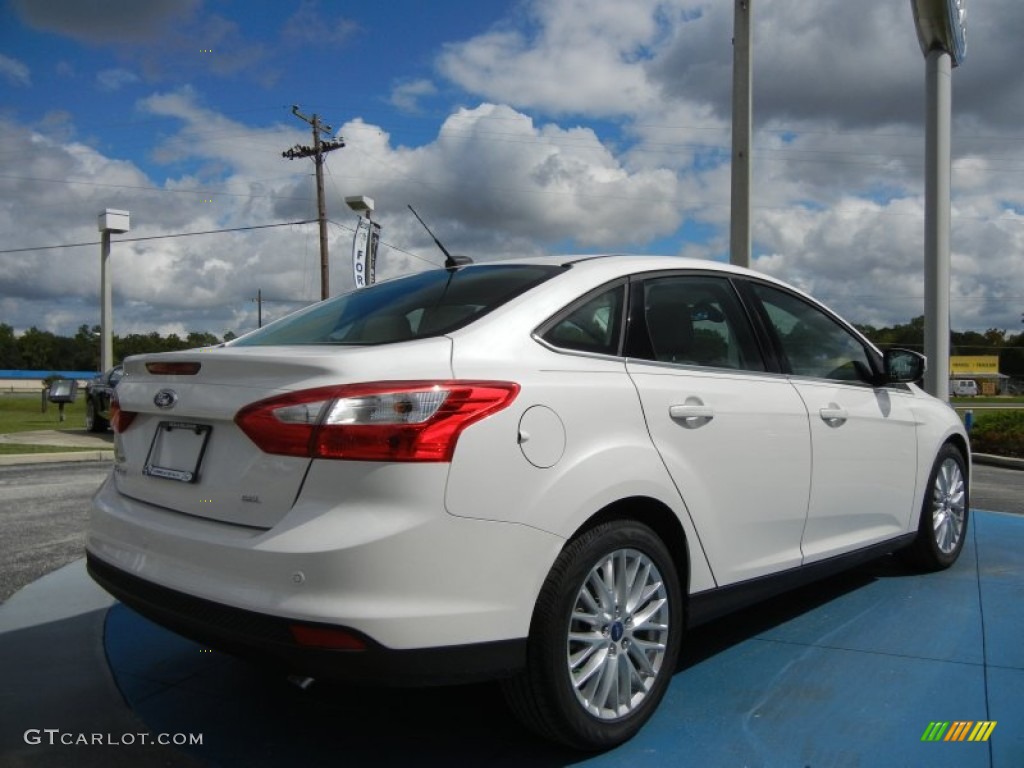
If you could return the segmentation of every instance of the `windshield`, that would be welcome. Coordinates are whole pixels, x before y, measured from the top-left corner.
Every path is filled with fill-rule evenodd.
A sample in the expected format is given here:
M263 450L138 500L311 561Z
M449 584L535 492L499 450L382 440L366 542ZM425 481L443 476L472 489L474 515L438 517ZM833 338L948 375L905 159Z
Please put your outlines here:
M390 343L445 334L470 323L561 271L563 266L493 264L469 266L456 270L432 270L372 285L319 303L281 319L234 342L232 346L300 345L315 344L361 345Z

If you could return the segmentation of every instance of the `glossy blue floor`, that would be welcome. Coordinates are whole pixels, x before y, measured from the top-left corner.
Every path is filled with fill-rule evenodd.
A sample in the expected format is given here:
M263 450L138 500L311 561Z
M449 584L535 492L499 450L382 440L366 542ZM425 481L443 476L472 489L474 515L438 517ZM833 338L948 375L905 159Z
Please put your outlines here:
M174 636L118 604L103 609L102 642L110 672L133 717L151 734L201 734L202 745L160 751L152 763L225 766L346 765L646 766L935 766L1019 768L1024 761L1024 517L976 511L965 551L956 566L942 573L919 576L891 557L708 625L688 636L683 663L654 719L632 742L602 755L584 756L551 747L522 730L508 715L495 686L410 690L367 689L318 683L305 690ZM987 741L922 740L932 723L996 723ZM103 764L116 765L130 753L109 750ZM21 745L18 765L33 765L33 750ZM23 627L19 643L32 642L31 627ZM83 698L80 707L96 706Z

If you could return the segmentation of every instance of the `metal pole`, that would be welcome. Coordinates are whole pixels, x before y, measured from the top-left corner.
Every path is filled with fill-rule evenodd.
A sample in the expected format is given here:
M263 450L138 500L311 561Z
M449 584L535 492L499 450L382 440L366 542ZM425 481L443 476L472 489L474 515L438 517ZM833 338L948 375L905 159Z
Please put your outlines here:
M749 268L751 259L750 209L750 191L751 181L750 150L752 127L751 0L735 0L732 112L731 210L730 223L730 263Z
M924 240L925 262L925 353L928 359L928 367L924 381L926 392L948 401L950 336L949 298L950 291L951 151L951 55L935 48L926 55L926 112L925 227Z
M113 367L112 336L112 299L111 276L109 264L111 241L111 231L104 228L101 232L101 355L100 368L101 372Z

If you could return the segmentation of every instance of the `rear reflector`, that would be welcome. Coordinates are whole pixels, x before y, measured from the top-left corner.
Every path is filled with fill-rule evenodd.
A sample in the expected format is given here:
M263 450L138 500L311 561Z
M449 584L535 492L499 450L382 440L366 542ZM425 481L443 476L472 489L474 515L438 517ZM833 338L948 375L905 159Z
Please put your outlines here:
M348 631L336 628L294 624L290 626L291 633L296 643L304 646L338 650L359 651L366 649L366 644L364 640Z
M198 373L201 368L201 363L197 362L150 362L145 364L147 372L154 375L194 375Z
M451 460L459 435L470 425L506 407L518 395L519 385L510 382L488 381L391 381L310 389L275 397L246 406L236 414L235 421L243 432L266 453L295 456L344 460L446 462Z

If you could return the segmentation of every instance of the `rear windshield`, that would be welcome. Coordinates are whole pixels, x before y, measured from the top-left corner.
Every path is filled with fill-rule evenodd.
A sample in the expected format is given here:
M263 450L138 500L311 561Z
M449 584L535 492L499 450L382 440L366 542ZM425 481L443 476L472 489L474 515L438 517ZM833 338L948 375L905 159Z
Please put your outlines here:
M319 344L362 345L391 343L445 334L470 323L561 271L564 267L544 265L508 265L493 264L464 267L457 270L431 270L372 285L322 302L288 316L235 341L232 346L304 345Z

